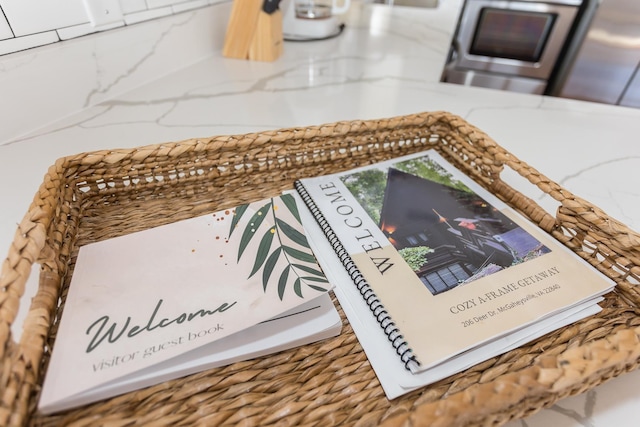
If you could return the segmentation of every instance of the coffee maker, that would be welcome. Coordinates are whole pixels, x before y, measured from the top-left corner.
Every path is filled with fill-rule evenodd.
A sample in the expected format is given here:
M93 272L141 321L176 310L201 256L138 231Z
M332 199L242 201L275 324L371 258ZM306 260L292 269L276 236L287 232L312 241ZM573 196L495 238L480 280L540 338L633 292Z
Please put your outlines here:
M283 36L286 41L308 41L328 39L339 35L344 27L338 15L342 15L346 13L350 6L350 0L343 0L341 5L338 4L338 0L282 0L280 5L283 15Z

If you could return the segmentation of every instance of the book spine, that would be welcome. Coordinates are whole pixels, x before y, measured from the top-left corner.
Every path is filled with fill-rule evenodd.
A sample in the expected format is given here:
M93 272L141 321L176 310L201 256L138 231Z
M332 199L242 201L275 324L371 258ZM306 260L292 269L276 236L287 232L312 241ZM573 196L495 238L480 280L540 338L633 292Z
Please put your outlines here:
M406 369L412 371L411 367L420 365L410 347L384 307L344 247L329 223L306 190L303 183L297 180L294 184L296 190L325 235L328 241L374 316L404 364Z

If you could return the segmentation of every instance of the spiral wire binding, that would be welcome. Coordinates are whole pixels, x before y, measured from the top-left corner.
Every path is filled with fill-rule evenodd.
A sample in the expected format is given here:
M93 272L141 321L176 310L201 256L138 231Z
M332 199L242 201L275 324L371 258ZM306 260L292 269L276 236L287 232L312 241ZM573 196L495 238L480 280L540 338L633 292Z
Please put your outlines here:
M297 180L294 184L297 191L327 238L330 244L376 319L404 364L406 369L411 371L411 365L420 366L420 362L416 358L408 344L384 307L342 244L334 231L301 182Z

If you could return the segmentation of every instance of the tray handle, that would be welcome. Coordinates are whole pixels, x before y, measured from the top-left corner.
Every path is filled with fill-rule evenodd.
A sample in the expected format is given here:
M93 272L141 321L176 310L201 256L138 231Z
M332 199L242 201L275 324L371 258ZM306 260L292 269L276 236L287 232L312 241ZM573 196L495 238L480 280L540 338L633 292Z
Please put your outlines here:
M41 369L43 352L45 348L52 314L50 307L55 307L58 299L61 280L53 249L48 243L47 236L52 220L51 212L57 212L57 200L54 182L60 177L59 172L62 165L57 163L49 169L29 209L18 226L14 238L0 272L0 359L3 364L0 373L0 425L22 425L31 409L29 396L37 385ZM38 290L32 299L23 323L19 343L14 338L11 329L20 308L20 300L26 291L26 285L35 264L40 264Z

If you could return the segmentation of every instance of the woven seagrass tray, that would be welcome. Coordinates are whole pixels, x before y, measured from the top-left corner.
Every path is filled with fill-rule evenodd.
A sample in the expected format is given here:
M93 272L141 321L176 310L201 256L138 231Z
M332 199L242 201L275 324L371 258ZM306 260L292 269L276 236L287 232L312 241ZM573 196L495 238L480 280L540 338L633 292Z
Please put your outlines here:
M17 231L0 276L0 358L0 425L173 425L364 425L413 426L498 425L530 414L566 396L581 393L640 364L640 293L637 285L640 274L640 236L593 205L577 197L503 149L487 135L458 117L442 111L377 120L345 122L240 135L211 137L123 150L91 152L60 159L51 167ZM392 401L387 400L367 359L335 299L344 323L343 333L335 338L257 359L210 370L55 415L43 416L35 410L42 378L46 369L78 248L85 244L210 212L281 193L297 179L340 171L433 147L477 181L617 282L616 290L607 295L602 312L437 383ZM560 203L555 217L506 183L500 174L511 169ZM19 301L33 263L41 264L38 293L32 301ZM19 304L31 304L20 342L15 342L9 330Z

